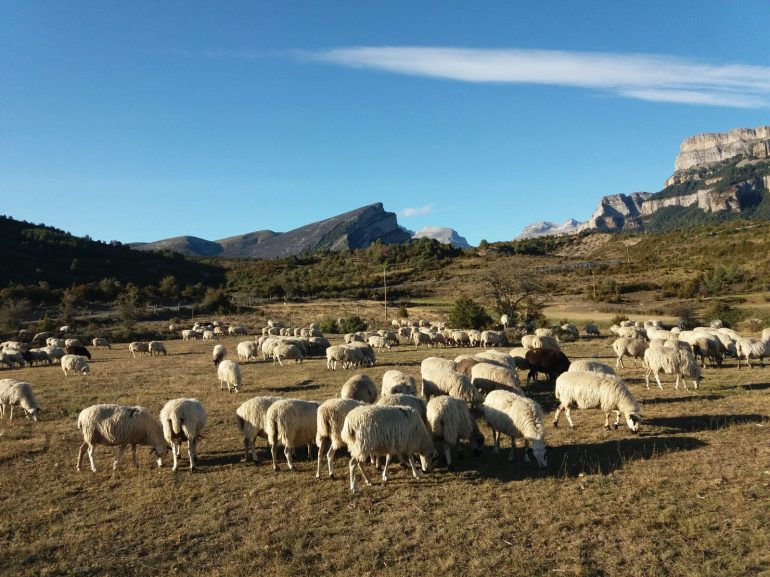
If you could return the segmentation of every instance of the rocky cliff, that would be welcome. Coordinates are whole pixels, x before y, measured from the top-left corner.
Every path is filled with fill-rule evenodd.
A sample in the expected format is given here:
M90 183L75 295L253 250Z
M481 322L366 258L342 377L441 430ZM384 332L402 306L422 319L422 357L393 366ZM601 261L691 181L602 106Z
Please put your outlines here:
M560 236L574 234L583 228L586 225L574 219L569 219L560 225L547 221L543 221L529 225L517 236L515 240L519 240L544 236Z
M453 228L444 227L426 226L412 235L412 238L432 238L444 244L448 244L456 248L469 248L470 246L466 238L460 235Z
M406 242L411 239L411 234L398 225L395 213L385 211L382 203L376 203L283 233L264 230L212 241L190 236L177 237L149 243L134 243L131 247L140 250L173 250L189 256L216 256L228 258L275 258L300 255L305 252L320 250L339 251L366 247L378 239L387 244Z
M693 136L685 139L680 146L680 151L675 161L675 173L740 156L747 158L766 159L770 154L770 126L764 126L753 129L741 128L731 130L725 133L706 133Z
M656 193L643 192L610 195L602 198L592 216L578 231L589 230L612 231L642 229L648 224L660 219L661 212L672 207L691 210L699 209L703 213L728 213L738 215L749 214L761 204L770 186L770 125L753 129L735 129L725 133L708 133L685 138L675 161L675 173L665 182L665 188ZM525 228L520 238L532 227L540 227L541 222ZM556 234L547 230L544 234Z

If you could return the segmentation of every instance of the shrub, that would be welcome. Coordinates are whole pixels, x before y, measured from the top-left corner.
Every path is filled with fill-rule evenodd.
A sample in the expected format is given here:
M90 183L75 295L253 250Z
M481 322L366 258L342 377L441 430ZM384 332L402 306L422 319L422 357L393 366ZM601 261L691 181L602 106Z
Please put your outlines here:
M620 313L618 313L612 317L611 322L610 320L611 325L619 325L624 321L629 320L628 316L624 314Z
M367 328L367 323L357 315L354 315L349 317L342 319L342 325L339 329L344 333L349 333L361 331L365 331Z
M320 320L318 324L320 329L322 333L327 334L336 334L339 329L337 325L336 319L327 316Z
M452 327L461 328L483 329L489 327L493 321L483 306L472 299L467 297L461 297L455 301L449 316L449 321Z

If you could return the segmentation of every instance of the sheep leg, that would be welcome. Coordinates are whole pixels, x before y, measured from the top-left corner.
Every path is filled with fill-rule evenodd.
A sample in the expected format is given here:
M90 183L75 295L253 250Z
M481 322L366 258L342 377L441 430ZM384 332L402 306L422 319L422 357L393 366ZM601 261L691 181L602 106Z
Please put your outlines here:
M190 470L193 470L196 465L197 457L197 443L195 439L188 439L188 453L190 461Z
M515 458L515 446L516 448L515 436L511 435L511 446L508 458L507 457L508 462L513 462Z
M616 417L614 425L614 429L616 430L619 428L620 412L621 411L615 410L614 410Z
M655 378L656 380L660 389L663 390L662 384L659 377L659 373L656 371L654 372Z
M272 443L271 441L271 453L274 472L279 470L277 462L277 443Z
M329 473L329 477L334 480L333 463L336 454L336 450L331 446L330 446L326 454L327 458L327 462ZM319 448L319 460L321 453Z
M574 430L575 426L571 418L570 409L569 405L564 407L564 412L567 419L569 423L571 428Z
M653 370L648 367L646 371L645 370L646 388L649 389L650 387L649 377Z
M451 448L449 444L445 442L443 444L444 453L447 464L447 466L450 471L454 471L455 469L452 464L451 457Z
M171 443L171 448L172 456L173 460L172 471L176 471L178 467L178 445L175 441Z
M296 469L295 468L292 462L292 450L290 447L286 446L284 448L284 454L285 454L289 470L293 471Z
M357 494L358 490L356 481L356 477L355 470L357 462L356 458L352 457L349 462L350 487L352 492Z
M388 479L387 471L391 460L391 455L392 454L388 453L385 458L385 464L383 469L382 476L383 483L387 481Z
M84 449L89 446L88 445L87 443L83 443L80 447L79 449L76 470L79 471L81 470L81 466L84 453Z
M605 428L608 430L610 430L609 423L609 411L606 411L605 414Z
M321 439L319 445L317 459L317 467L316 478L320 479L321 475L322 460L322 456L325 451L327 444L331 445L330 440L325 437ZM328 462L329 468L329 476L332 477L332 471L331 462ZM327 461L329 459L327 454Z
M416 467L415 462L413 455L409 454L408 457L409 463L411 467L413 476L416 479L420 479L420 473L418 468Z
M562 410L562 406L560 405L556 410L553 420L553 425L554 427L558 427L558 422L560 414Z
M257 458L256 450L253 444L246 435L244 438L244 445L245 461L249 461L249 453L251 453L251 457L253 462L258 463L259 461L258 456Z
M699 385L698 381L694 379L693 382L694 388L697 390L699 387Z
M121 445L118 450L116 457L113 464L113 470L116 470L118 466L120 460L127 446L128 445Z
M92 472L96 472L96 469L93 457L94 447L93 445L88 445L88 455L91 467Z
M498 454L499 452L499 432L492 428L493 444L493 454Z
M15 405L10 405L10 416L9 420L11 421L13 420L14 406Z

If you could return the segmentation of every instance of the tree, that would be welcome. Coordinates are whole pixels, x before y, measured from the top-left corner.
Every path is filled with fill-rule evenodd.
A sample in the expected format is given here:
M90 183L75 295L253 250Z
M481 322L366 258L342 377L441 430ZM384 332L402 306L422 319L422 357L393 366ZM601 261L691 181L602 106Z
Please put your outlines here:
M461 328L484 329L491 325L493 321L484 307L469 297L461 297L455 301L449 316L449 321L452 327Z
M62 299L59 308L61 319L65 325L72 323L74 319L75 305L77 298L77 294L74 285L72 288L63 290Z
M509 263L501 266L494 266L488 270L482 282L482 293L485 298L493 303L496 312L500 315L508 315L510 323L527 323L538 320L542 316L542 312L546 302L545 289L542 282L533 273L516 267Z
M115 302L115 306L120 320L120 323L126 331L133 331L139 316L139 289L134 285L129 283L119 295Z
M159 284L158 288L160 295L166 298L170 299L174 299L178 298L179 294L179 288L176 281L175 277L172 275L168 275L161 280Z
M14 331L18 330L24 319L31 309L31 302L27 299L8 298L3 300L0 306L0 327L5 331Z

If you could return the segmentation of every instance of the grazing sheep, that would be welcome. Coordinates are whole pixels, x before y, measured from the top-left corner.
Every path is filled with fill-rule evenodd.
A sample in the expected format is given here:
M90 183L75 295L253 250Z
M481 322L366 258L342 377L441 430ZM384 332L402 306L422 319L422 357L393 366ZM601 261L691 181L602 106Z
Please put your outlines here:
M202 340L206 341L207 340L216 340L217 336L214 332L213 330L204 330L202 334Z
M68 375L68 371L80 372L84 375L88 374L90 370L86 357L68 354L61 357L61 366L66 378Z
M282 397L275 397L259 396L248 400L240 405L236 411L237 417L237 422L239 429L243 435L244 439L245 460L249 460L249 452L251 452L251 458L255 463L259 463L255 448L255 441L258 436L267 439L267 434L265 430L265 419L267 411L271 405L280 400Z
M484 436L480 433L477 422L471 415L466 403L458 399L446 396L439 396L430 400L427 405L427 415L428 427L432 435L434 443L442 442L447 465L450 471L454 471L451 456L451 449L458 447L459 440L464 439L468 440L471 448L475 455L480 455L484 442Z
M766 340L761 340L749 337L739 338L736 344L736 350L738 358L738 368L740 368L740 362L742 357L745 358L746 364L750 369L751 367L749 361L750 357L759 358L762 365L764 367L763 356L770 356L770 341Z
M306 445L308 450L308 458L312 460L312 452L311 445L315 439L317 431L317 417L319 403L296 399L282 399L272 404L268 409L265 418L265 430L270 444L274 471L278 471L277 455L278 445L284 446L284 452L290 471L295 469L292 460L292 450L296 447Z
M559 377L556 382L555 396L561 402L555 413L553 422L554 426L558 426L559 412L564 411L571 428L575 427L570 415L570 407L575 406L580 409L601 408L605 413L605 427L609 430L609 411L614 411L616 415L614 429L618 428L621 411L625 416L627 425L632 433L637 433L641 417L639 405L624 382L618 376L589 372L567 372Z
M273 349L273 364L277 363L281 366L283 366L282 359L287 359L292 360L296 363L302 363L304 357L299 347L294 344L282 342L279 342Z
M65 347L83 347L82 343L79 339L75 338L70 338L72 339L65 339Z
M534 459L540 468L547 468L547 448L545 442L545 431L543 413L539 404L526 397L502 390L496 390L489 393L484 402L483 411L485 420L492 430L494 446L493 453L498 455L500 448L500 437L503 433L511 438L511 448L507 461L513 461L517 435L522 437L524 442L524 461Z
M97 337L92 340L92 344L94 349L98 349L103 348L111 349L111 345L108 339L101 337Z
M646 368L646 387L649 388L649 377L653 373L661 391L663 388L659 376L660 370L665 374L676 374L675 390L679 388L680 376L687 390L686 377L692 377L695 389L699 388L698 383L701 378L701 372L693 354L689 349L667 347L652 347L647 349L644 354L644 364Z
M13 419L14 407L19 405L24 411L26 417L37 421L39 414L39 408L31 387L28 383L10 379L4 380L1 383L5 381L13 381L6 384L0 384L0 419L5 417L6 407L10 407L9 421Z
M240 325L233 325L235 326L230 326L228 329L228 333L229 335L238 336L243 336L247 334L247 329L244 327Z
M384 395L377 400L376 405L381 406L407 406L417 411L420 416L427 425L427 404L426 400L415 395L394 393L394 394Z
M65 343L65 339L61 339L53 337L49 337L46 341L46 345L60 348L64 349L66 347Z
M143 355L144 353L149 354L149 347L148 343L142 342L135 342L137 341L129 343L129 350L134 358L136 358L137 354Z
M705 361L708 357L711 366L721 367L723 360L721 352L721 342L715 337L703 336L697 338L692 345L692 350L696 360L701 357L701 366L705 369Z
M91 355L89 351L85 347L81 345L67 345L65 348L65 352L68 354L83 356L91 360Z
M345 344L349 344L356 341L363 342L365 341L364 337L361 335L357 333L348 333L344 335L344 340Z
M621 336L613 342L612 347L615 352L617 357L616 364L616 368L624 367L622 356L629 356L634 358L635 366L638 360L643 358L645 353L649 346L648 342L641 338L625 337Z
M554 337L546 335L524 335L521 340L522 347L530 350L533 349L540 349L544 348L559 351L561 350L557 341Z
M398 394L407 394L416 395L417 391L416 380L413 376L409 375L397 370L389 370L383 374L381 395Z
M168 354L164 345L161 341L150 341L148 345L148 349L150 356L156 355L160 357L161 353L165 356Z
M362 406L352 410L345 419L342 431L342 440L346 444L351 455L349 466L351 492L358 492L357 480L355 469L357 465L367 485L371 484L362 466L369 457L385 456L386 460L382 475L383 483L389 478L387 474L392 455L405 455L410 465L415 479L420 476L413 459L413 454L419 453L422 469L427 472L436 456L436 451L431 438L423 421L417 412L407 406Z
M766 341L770 341L770 328L764 328L761 334L761 340Z
M231 388L238 394L241 384L241 372L240 367L236 362L229 360L222 360L217 367L217 374L220 384L220 391L226 383L227 387L228 393L232 392Z
M31 340L33 344L41 345L46 344L46 340L50 337L50 333L46 331L35 334Z
M531 380L536 382L538 373L543 373L548 376L549 381L554 381L561 374L565 372L569 369L570 363L569 359L561 351L547 348L536 349L528 350L525 356L525 360L529 367L529 371L527 377L527 385L529 385Z
M316 478L321 478L322 455L326 454L329 478L334 478L333 461L337 450L346 446L341 436L345 418L350 411L366 403L353 399L328 399L318 407L317 416L317 431L315 440L318 449Z
M427 357L421 361L421 372L426 370L430 368L433 369L456 370L456 364L454 361L437 357Z
M484 362L472 366L471 373L471 383L476 388L485 396L490 392L497 389L507 390L514 393L522 395L524 394L520 387L521 383L515 371L507 368Z
M62 348L50 346L46 346L39 350L45 351L53 361L53 359L60 363L60 359L67 353Z
M587 336L597 336L597 337L601 336L600 330L599 329L597 325L593 324L586 324L584 328L584 330Z
M471 356L463 356L463 358L457 357L455 360L456 366L455 370L458 372L463 374L470 378L473 366L474 366L482 361Z
M377 352L381 352L384 347L389 351L391 350L391 346L390 342L385 337L377 335L371 335L368 340L368 344L373 348L377 350Z
M482 404L483 400L479 392L472 384L469 378L463 374L454 371L443 369L430 369L422 371L422 395L428 400L433 396L448 395L463 400L473 407L478 407Z
M35 364L41 365L45 363L49 365L52 364L52 359L47 351L42 350L38 349L31 349L28 351L21 353L25 361L31 366Z
M353 350L359 350L363 355L363 359L362 364L372 367L376 364L376 357L373 349L366 342L362 341L355 341L347 345L347 348Z
M218 366L221 361L226 357L227 353L226 346L219 344L214 346L212 354L213 358L213 362L215 366ZM239 361L240 359L240 353L239 355Z
M490 347L501 346L505 344L506 340L504 334L500 332L486 330L481 333L481 346L487 348L485 347Z
M96 472L93 456L95 444L119 447L113 466L115 471L127 446L131 444L133 465L137 466L136 445L150 445L157 458L158 467L162 466L162 460L168 450L160 422L153 416L147 408L139 406L125 406L109 404L97 404L80 411L77 422L78 429L82 431L84 442L80 447L78 455L77 470L80 471L84 451L87 447L92 471Z
M186 330L182 330L182 336L183 340L197 340L199 335L196 331L189 329L184 329Z
M340 393L340 397L344 399L353 399L368 403L374 403L377 397L377 391L376 386L369 376L362 374L355 374L348 379L344 384Z
M537 328L535 331L535 336L543 337L544 336L551 337L555 337L554 330L550 328Z
M476 354L473 358L480 362L491 364L514 371L518 368L515 359L508 354L500 351L487 350Z
M585 359L580 359L571 361L568 372L591 372L609 375L615 375L616 373L614 369L603 363L597 361Z
M178 467L178 459L182 443L188 441L188 454L190 462L190 470L194 469L197 458L197 440L202 437L202 432L206 425L207 417L204 407L197 399L187 399L181 398L168 401L162 409L159 416L163 429L163 434L166 441L171 447L173 462L172 471L176 471Z
M468 333L465 331L456 330L451 332L451 337L454 342L458 346L470 346L470 339Z

